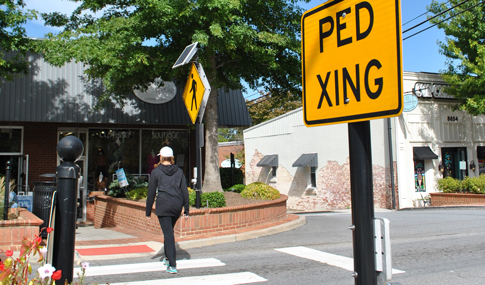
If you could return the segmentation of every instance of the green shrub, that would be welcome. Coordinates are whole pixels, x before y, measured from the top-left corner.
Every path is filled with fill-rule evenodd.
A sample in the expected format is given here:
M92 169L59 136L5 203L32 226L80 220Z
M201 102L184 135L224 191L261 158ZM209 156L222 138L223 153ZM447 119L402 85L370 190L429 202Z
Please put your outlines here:
M220 170L221 184L223 189L229 188L231 186L235 184L242 184L243 182L244 175L241 169L237 168L234 168L234 183L231 183L231 168L220 168Z
M438 189L444 193L455 193L460 191L461 189L461 182L457 179L450 177L445 177L447 178L440 179L437 183Z
M135 200L146 199L147 197L147 192L148 188L144 187L140 188L133 189L130 191L126 193L126 198L129 200Z
M207 207L207 205L211 208L225 207L226 206L226 202L224 194L220 192L208 192L206 193L201 193L201 207ZM193 192L189 192L189 205L195 207L196 205L196 193L194 190Z
M119 198L126 197L127 193L134 189L141 188L148 188L148 182L147 182L145 177L141 177L141 179L136 179L138 178L133 177L133 175L126 173L125 176L126 174L127 181L129 185L125 187L120 187L118 180L114 180L114 181L110 183L109 188L108 195L111 196Z
M255 182L246 186L244 190L241 192L241 196L248 199L265 200L274 200L279 198L280 194L278 190L272 187L261 182Z
M240 193L244 190L246 186L243 184L236 184L231 187L224 189L224 191L229 192L233 192Z
M472 177L474 178L466 177L461 183L461 189L470 191L476 194L480 194L485 193L485 175L481 175L478 177Z

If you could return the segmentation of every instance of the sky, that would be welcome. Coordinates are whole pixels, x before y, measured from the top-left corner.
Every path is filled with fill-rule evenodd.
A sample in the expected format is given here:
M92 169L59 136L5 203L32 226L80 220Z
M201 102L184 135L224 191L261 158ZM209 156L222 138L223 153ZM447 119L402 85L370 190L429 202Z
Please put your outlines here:
M432 72L437 73L441 70L445 69L445 64L446 58L439 53L439 48L437 42L446 40L444 32L436 27L434 27L403 41L402 45L403 53L403 71L424 72ZM414 26L425 20L427 16L422 16L407 24L406 23L416 17L426 12L426 6L431 4L432 0L401 0L401 22L404 24L402 28L403 31ZM69 14L80 4L64 0L26 0L26 9L34 9L42 13L46 13L56 11L67 14ZM49 27L45 27L42 20L38 20L27 23L26 28L28 37L37 37L42 38L47 32L57 32L59 31ZM303 3L302 6L305 10L311 9L325 2L324 0L313 0L309 3ZM430 26L430 24L426 23L404 34L403 38ZM248 90L246 95L251 95L256 92L253 90Z

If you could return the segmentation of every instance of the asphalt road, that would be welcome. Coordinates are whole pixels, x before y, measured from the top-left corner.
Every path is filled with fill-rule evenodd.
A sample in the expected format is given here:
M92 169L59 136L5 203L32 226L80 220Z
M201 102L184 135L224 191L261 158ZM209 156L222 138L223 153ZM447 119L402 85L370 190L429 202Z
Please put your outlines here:
M351 214L349 212L333 213L305 214L307 224L291 231L256 239L205 247L178 250L179 267L183 267L185 261L195 261L200 260L207 265L199 268L180 268L178 274L172 275L165 273L159 257L118 260L90 261L91 267L119 264L156 262L160 264L160 271L120 274L106 276L86 277L86 284L97 283L101 284L118 282L122 283L147 280L144 284L162 284L160 280L171 281L163 284L194 284L201 284L200 277L229 276L237 273L245 274L262 279L262 284L354 284L352 271L332 264L334 258L342 258L349 261L352 256L352 239L351 232L348 228L351 224ZM440 209L425 208L420 210L409 210L376 212L375 216L389 218L391 226L392 267L405 272L393 275L392 282L399 282L403 284L454 284L485 284L485 273L483 269L485 258L485 208L462 208ZM318 260L322 255L331 254L330 262L324 263ZM224 265L210 265L209 259L215 259ZM188 282L193 278L200 278L193 283ZM302 252L309 256L301 257Z

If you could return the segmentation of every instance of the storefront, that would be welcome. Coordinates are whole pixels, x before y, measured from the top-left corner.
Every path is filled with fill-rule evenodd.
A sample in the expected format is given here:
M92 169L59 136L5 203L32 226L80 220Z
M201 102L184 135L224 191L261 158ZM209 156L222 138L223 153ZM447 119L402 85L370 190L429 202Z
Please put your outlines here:
M148 180L153 166L157 161L160 148L167 145L173 148L175 156L175 163L184 170L188 181L192 178L192 169L195 165L195 133L182 98L183 88L168 84L175 88L169 97L165 96L158 102L143 100L133 94L127 94L122 106L114 101L106 102L94 108L103 88L100 82L95 80L87 81L83 75L84 67L82 63L69 63L59 68L51 66L38 55L29 55L28 59L31 64L29 75L18 78L11 82L2 81L0 85L0 164L4 165L9 159L12 163L12 177L15 181L19 194L32 194L34 181L52 181L57 166L61 163L56 152L56 146L63 137L71 135L80 139L84 146L84 152L77 162L81 169L82 180L81 187L87 192L107 188L115 177L114 171L122 167L126 173ZM224 127L246 126L251 124L249 115L241 90L218 90L219 118L219 126ZM5 167L0 167L0 174L5 175Z
M436 182L443 177L451 177L461 180L468 176L473 177L485 172L485 116L472 116L462 111L455 111L450 106L456 103L456 99L442 91L446 83L442 80L439 74L425 73L404 72L404 90L405 102L415 101L413 108L406 108L402 115L396 118L396 141L398 172L399 203L404 207L411 207L417 204L416 201L427 197L427 193L438 191ZM409 100L405 99L409 95Z

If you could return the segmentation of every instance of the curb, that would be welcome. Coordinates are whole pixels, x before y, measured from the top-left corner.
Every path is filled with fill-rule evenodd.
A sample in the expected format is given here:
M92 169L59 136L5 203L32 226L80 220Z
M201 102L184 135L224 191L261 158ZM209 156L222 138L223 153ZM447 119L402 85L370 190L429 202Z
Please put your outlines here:
M306 224L306 218L302 216L298 216L298 219L287 223L269 228L243 233L227 235L218 237L186 241L177 242L178 246L183 249L195 248L220 244L247 240L275 234L292 230Z

